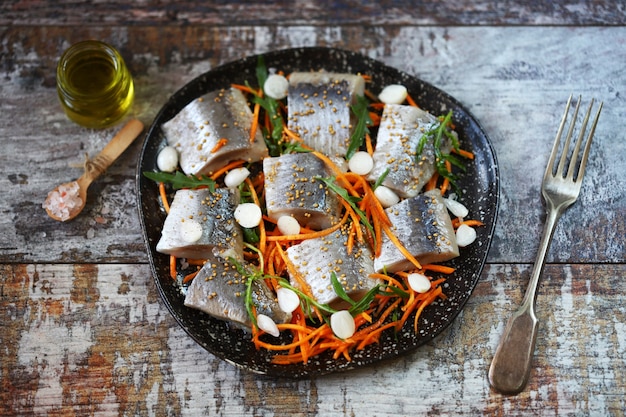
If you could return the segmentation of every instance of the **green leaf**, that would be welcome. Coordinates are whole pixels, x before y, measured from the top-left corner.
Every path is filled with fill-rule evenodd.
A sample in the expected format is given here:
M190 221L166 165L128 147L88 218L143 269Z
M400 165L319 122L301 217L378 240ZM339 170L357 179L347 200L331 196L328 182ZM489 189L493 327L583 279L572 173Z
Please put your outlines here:
M211 192L214 192L216 184L214 180L205 176L186 175L179 171L172 173L162 172L144 171L143 175L152 180L168 184L171 184L174 189L183 189L181 188L193 189L201 187L208 187Z
M346 159L350 159L354 154L362 145L366 134L370 132L368 126L373 123L370 117L368 107L369 102L366 97L357 95L356 103L351 106L351 110L356 117L357 121L350 138L350 143L346 155Z
M377 285L371 289L357 302L353 304L349 310L352 315L355 316L359 314L368 309L374 298L380 291L380 285Z
M388 168L387 168L376 181L372 187L373 191L374 190L381 185L390 172Z
M314 179L318 180L324 183L331 190L337 194L348 203L351 207L356 213L360 219L361 223L374 235L374 228L368 220L365 214L361 209L357 207L356 203L360 202L361 198L354 196L349 195L348 191L335 183L335 178L333 177L326 178L322 177L314 177Z
M332 272L331 273L331 281L334 292L336 293L338 297L347 302L354 307L355 301L350 298L339 281L334 271Z

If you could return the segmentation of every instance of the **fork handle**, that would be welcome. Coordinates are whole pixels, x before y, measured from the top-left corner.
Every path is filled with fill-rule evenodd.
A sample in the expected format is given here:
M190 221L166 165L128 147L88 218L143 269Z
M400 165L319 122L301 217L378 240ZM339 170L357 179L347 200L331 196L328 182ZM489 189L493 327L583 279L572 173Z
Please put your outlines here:
M541 241L529 284L525 294L523 302L507 322L504 332L489 369L489 380L492 387L504 394L516 394L522 391L526 385L529 377L537 334L538 322L534 312L534 307L539 279L542 274L546 256L556 224L564 208L551 206L548 210L548 214L544 227Z

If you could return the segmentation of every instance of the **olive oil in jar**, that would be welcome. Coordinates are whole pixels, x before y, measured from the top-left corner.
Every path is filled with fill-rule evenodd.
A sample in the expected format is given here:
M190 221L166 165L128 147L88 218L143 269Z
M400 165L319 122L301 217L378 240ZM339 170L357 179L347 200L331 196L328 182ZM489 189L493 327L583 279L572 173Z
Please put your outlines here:
M91 128L104 128L112 125L118 121L128 112L132 105L134 96L134 86L132 78L119 52L106 43L98 41L83 41L72 46L64 52L57 67L57 89L60 101L68 117L73 121L83 126Z

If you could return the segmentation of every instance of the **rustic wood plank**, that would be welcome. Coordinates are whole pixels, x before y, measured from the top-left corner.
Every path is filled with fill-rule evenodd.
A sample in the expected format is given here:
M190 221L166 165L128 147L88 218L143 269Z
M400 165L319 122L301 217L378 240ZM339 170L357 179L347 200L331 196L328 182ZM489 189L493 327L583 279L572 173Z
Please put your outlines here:
M80 175L80 169L69 166L83 163L84 153L95 155L117 128L100 131L82 129L67 120L58 103L54 86L54 65L65 46L91 35L113 43L125 54L137 81L137 100L132 114L148 125L170 95L194 77L222 63L252 54L280 48L317 44L353 49L422 78L456 97L474 113L491 138L500 164L501 198L500 213L489 262L533 262L543 217L539 186L549 150L568 93L582 93L586 101L593 96L606 102L588 167L580 201L568 211L557 229L549 260L561 262L624 262L626 201L620 181L626 174L621 155L626 154L626 144L615 132L621 131L624 97L626 50L615 47L626 42L626 32L623 28L471 27L284 27L270 30L259 27L232 27L227 33L212 28L186 27L9 28L2 33L4 78L0 108L0 137L5 149L0 155L0 186L11 197L0 199L0 262L146 262L135 201L134 176L140 146L137 142L90 189L89 205L79 219L64 225L48 219L40 205L50 188Z
M236 25L273 25L283 22L292 25L323 25L331 22L337 25L383 25L387 24L404 25L501 25L506 24L521 25L611 25L623 23L625 10L623 3L606 0L587 1L581 0L556 0L552 1L520 0L501 2L461 0L444 1L430 0L414 2L408 0L379 2L347 0L303 1L247 1L243 0L200 2L185 0L127 2L119 0L105 2L89 0L76 1L36 2L29 0L12 0L0 3L0 25L55 25L61 23L65 25L80 26L87 24L107 25L112 24L136 25L141 24L162 25L211 25L225 27Z
M504 397L490 390L485 376L505 319L520 301L530 271L527 265L489 265L463 312L442 336L410 355L361 370L299 381L269 379L240 370L202 350L178 327L161 304L146 265L82 265L20 264L0 266L0 320L3 324L0 340L3 350L0 374L0 414L37 415L108 414L125 415L249 415L308 416L460 414L477 415L620 415L626 404L623 395L626 385L624 348L626 316L621 305L621 281L626 271L624 265L549 265L541 285L537 310L541 325L529 388L517 397Z

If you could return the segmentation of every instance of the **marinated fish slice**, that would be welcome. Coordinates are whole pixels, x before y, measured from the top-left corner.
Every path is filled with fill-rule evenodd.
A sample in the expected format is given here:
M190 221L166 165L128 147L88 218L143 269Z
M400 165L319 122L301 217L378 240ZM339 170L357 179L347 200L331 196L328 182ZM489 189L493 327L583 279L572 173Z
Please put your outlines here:
M332 287L331 274L334 272L345 291L353 300L358 301L368 291L381 281L369 277L374 271L373 256L367 245L355 244L351 254L347 253L347 233L340 230L325 237L304 240L299 244L287 248L287 255L299 274L310 288L317 301L321 303L327 303L336 308L341 308L343 303ZM295 277L291 275L290 280L292 285L299 287L300 285Z
M238 89L230 89L211 92L191 102L180 111L177 115L162 126L169 145L175 147L179 153L181 170L188 175L208 174L231 161L242 159L251 162L259 161L267 155L267 148L259 128L256 133L255 139L250 142L250 131L253 119L253 114L243 94Z
M188 288L185 296L184 305L197 309L219 319L231 321L240 326L250 328L252 324L247 312L245 304L246 284L247 278L241 275L234 264L226 258L211 253L206 262L200 270ZM252 284L252 298L257 314L264 314L270 317L277 323L285 323L291 319L291 314L281 311L274 295L263 281L255 280ZM243 260L240 265L247 265Z
M177 191L171 204L169 213L166 218L161 236L156 248L158 252L172 255L183 258L206 259L215 249L238 258L242 257L243 249L243 237L239 226L234 219L234 211L239 202L239 194L237 190L225 189L216 189L213 194L207 189L182 189Z
M338 220L340 214L341 206L336 194L328 190L324 184L315 180L315 177L328 175L328 170L324 163L314 155L310 153L297 153L293 154L285 154L278 157L264 158L263 163L263 168L265 180L265 196L267 212L272 219L276 220L284 215L290 215L297 219L301 225L317 230L329 227Z
M432 141L428 141L418 159L416 159L416 152L421 136L439 122L434 116L414 106L386 104L381 119L378 133L376 147L373 155L374 166L368 177L369 181L375 181L388 169L388 173L382 184L393 190L402 197L412 197L418 194L435 172L435 156ZM449 145L447 139L442 151L449 151Z
M403 245L420 263L425 264L446 261L459 256L459 250L451 220L439 190L432 190L405 200L385 210L392 224L392 230ZM376 271L383 271L394 272L411 269L412 265L388 237L383 234L381 253L375 260L374 267Z
M356 100L356 95L364 95L364 80L360 75L322 72L293 72L289 78L288 103L289 110L288 127L302 138L305 144L318 151L330 157L339 156L345 156L348 148L354 119L350 107Z

